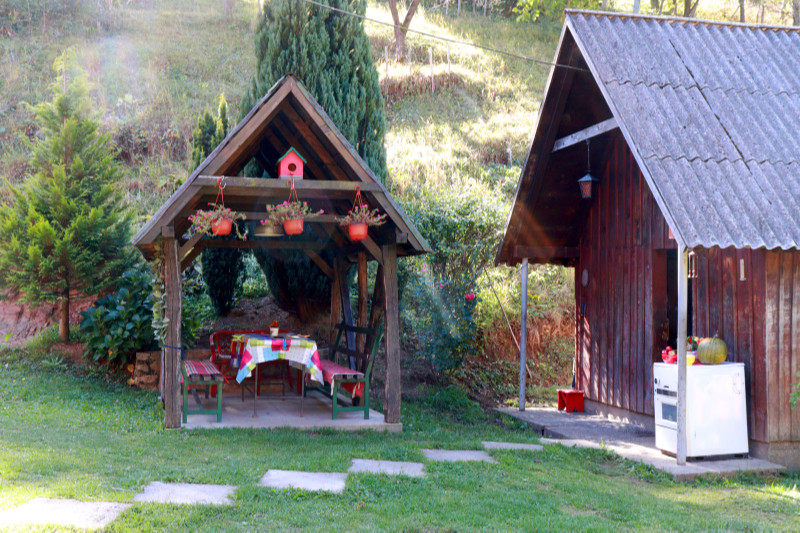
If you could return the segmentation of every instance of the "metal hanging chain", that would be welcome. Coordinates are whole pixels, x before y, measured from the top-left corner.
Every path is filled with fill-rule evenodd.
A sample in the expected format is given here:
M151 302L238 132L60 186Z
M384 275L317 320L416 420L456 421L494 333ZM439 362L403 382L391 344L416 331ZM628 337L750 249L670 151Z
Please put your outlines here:
M294 179L290 179L289 181L289 185L291 189L290 192L288 202L298 202L299 204L299 200L294 184Z
M218 205L218 201L221 201L221 205L224 206L224 197L223 190L226 186L223 184L224 176L217 178L218 189L217 196L214 202L208 205Z

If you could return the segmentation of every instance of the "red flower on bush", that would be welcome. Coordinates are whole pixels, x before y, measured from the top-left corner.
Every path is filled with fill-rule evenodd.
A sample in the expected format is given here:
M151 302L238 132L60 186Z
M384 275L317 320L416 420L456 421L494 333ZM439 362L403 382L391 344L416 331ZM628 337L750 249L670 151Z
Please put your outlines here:
M473 293L469 293L464 297L469 301L470 301L474 300L475 296L475 294Z

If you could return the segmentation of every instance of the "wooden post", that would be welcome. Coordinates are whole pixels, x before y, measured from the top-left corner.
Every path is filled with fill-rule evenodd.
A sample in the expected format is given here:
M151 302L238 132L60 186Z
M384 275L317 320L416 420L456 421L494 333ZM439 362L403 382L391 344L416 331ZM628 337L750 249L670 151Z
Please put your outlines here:
M385 331L384 335L386 359L385 404L385 422L390 423L399 423L401 406L401 387L399 321L397 269L397 251L395 242L381 247L384 260L383 270L385 302Z
M521 311L520 352L519 389L519 411L525 411L526 384L526 371L527 327L527 292L528 270L528 258L522 259L521 278Z
M357 324L358 327L367 327L368 288L367 273L367 258L365 252L360 252L357 257L357 275L358 291ZM356 340L357 351L365 352L365 348L366 334L358 334Z
M331 284L330 333L329 338L329 342L332 346L336 339L337 331L335 328L342 320L342 306L340 300L340 271L336 268L336 264L334 261L334 275Z
M388 46L389 45L385 46L385 76L388 80L389 72L389 61Z
M447 48L447 55L448 75L448 84L452 83L451 63L450 56L450 46L448 43Z
M173 237L163 238L164 267L163 271L166 299L165 317L169 322L165 337L165 345L172 347L163 349L162 372L163 377L164 423L165 428L181 428L181 393L179 381L181 358L181 351L173 347L181 347L181 332L182 298L181 281L178 248L178 241Z
M678 367L677 426L677 464L683 466L686 462L687 449L686 414L686 384L687 376L686 353L687 325L688 295L688 249L679 247L678 268L678 326L676 339L678 355L677 363Z

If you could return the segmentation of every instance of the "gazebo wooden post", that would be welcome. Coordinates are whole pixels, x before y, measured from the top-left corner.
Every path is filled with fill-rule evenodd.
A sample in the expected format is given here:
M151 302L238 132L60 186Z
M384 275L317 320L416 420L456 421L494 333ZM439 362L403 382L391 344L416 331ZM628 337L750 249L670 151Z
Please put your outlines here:
M181 286L181 275L178 242L171 233L172 228L165 228L163 232L163 251L164 255L163 270L166 303L165 308L165 317L168 321L163 351L162 367L163 385L162 395L164 402L164 428L181 428L181 393L179 382L181 351L175 348L181 346L182 293Z
M395 243L382 245L383 265L383 277L385 293L385 330L384 334L386 358L385 407L385 422L390 423L399 423L401 407L401 387L399 321L397 269L397 247Z
M334 273L331 285L330 334L329 342L332 346L336 340L337 332L336 327L342 320L342 307L340 299L340 282L339 271L334 264Z
M526 393L526 361L527 339L527 293L528 271L528 258L522 259L521 278L521 305L520 316L521 320L520 329L520 341L519 345L520 349L519 358L519 403L518 407L520 411L525 411Z
M688 286L688 249L680 245L678 259L678 309L677 346L678 383L677 398L677 441L676 458L678 466L686 464L687 448L686 415L687 402L686 387L687 373L686 356L687 340Z
M357 327L367 328L368 287L367 272L367 258L365 252L360 252L357 257L357 273L358 295L357 318ZM365 347L366 335L362 333L357 335L356 342L356 349L360 352L365 352Z

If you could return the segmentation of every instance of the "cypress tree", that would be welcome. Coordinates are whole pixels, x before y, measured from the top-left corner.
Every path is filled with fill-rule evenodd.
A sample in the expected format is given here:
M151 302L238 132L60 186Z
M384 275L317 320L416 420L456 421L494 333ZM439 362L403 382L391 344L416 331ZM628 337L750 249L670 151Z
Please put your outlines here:
M99 135L97 123L90 119L86 85L80 77L67 83L67 66L65 60L56 66L62 76L53 86L53 100L31 108L43 134L42 140L26 141L32 153L30 163L33 173L19 188L5 182L12 192L10 203L0 206L0 286L21 293L23 300L34 304L59 302L59 337L63 343L69 340L70 295L73 290L86 295L96 295L109 288L133 262L131 250L127 246L130 236L131 215L122 208L118 169L114 161L115 152L108 135Z
M243 253L241 249L207 248L201 253L201 263L203 278L207 293L217 314L225 316L232 309L235 292L242 267L243 259ZM192 161L195 169L225 137L228 130L227 104L223 93L219 98L219 102L216 119L207 108L204 113L198 117L198 123L193 133L192 144Z
M243 108L246 112L284 75L292 73L301 80L379 179L385 181L386 174L385 133L385 120L378 76L371 54L369 40L360 20L296 0L272 0L264 4L256 32L256 72L250 91L243 100ZM330 301L330 283L305 254L298 252L287 254L285 260L279 261L260 249L253 252L266 276L274 299L280 307L300 313L301 317ZM363 15L366 9L365 0L320 0L333 7ZM307 232L306 238L313 238L313 234ZM269 175L274 169L265 169Z

